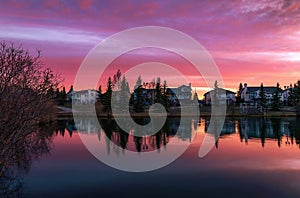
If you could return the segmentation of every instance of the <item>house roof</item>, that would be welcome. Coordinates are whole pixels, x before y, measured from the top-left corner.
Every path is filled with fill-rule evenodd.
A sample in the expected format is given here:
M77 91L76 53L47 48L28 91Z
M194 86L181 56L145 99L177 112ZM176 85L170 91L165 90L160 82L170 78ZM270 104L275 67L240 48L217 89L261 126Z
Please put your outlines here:
M235 92L225 89L221 88L218 89L224 92L225 90L226 94L235 94ZM213 92L214 92L214 90L210 90L212 91L209 91L205 93L204 92L204 96L205 96L210 93Z
M182 85L176 88L171 88L173 87L167 88L166 92L168 93L166 94L174 94L174 92L182 92L180 91L184 88L185 89L189 89L186 91L192 91L191 87L186 85Z
M277 87L273 86L268 86L270 87L264 87L264 92L267 93L274 93ZM259 87L247 87L247 90L250 92L248 93L252 92L255 92L259 90L261 88ZM279 90L282 92L282 89Z
M169 94L174 94L174 91L181 90L178 88L167 88L166 93Z
M97 92L97 90L93 89L89 89L87 90L73 91L73 95L75 92L76 94L79 93L84 93L90 91L88 90Z
M182 85L177 88L178 89L187 88L191 90L192 90L190 86L188 85ZM172 87L172 89L173 89L173 88Z

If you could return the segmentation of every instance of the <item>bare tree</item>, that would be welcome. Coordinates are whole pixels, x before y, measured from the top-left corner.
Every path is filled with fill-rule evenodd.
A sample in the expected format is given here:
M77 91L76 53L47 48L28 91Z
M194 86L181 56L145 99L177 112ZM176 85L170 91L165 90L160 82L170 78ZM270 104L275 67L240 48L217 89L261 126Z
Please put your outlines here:
M61 81L59 77L53 73L51 69L44 69L40 60L40 53L38 50L36 56L32 56L27 50L24 50L22 46L16 46L12 43L2 42L0 44L0 143L0 179L8 169L8 166L12 165L16 149L24 147L27 139L37 132L35 126L42 121L48 121L55 118L56 112L53 99L51 95L58 86Z

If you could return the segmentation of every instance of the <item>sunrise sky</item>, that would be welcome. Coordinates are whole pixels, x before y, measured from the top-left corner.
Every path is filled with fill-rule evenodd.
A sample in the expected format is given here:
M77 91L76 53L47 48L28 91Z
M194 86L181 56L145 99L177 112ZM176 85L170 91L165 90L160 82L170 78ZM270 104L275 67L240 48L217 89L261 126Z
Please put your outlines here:
M297 81L300 77L300 1L276 0L259 0L245 1L241 0L223 1L212 0L194 1L96 1L89 0L73 1L52 0L48 1L14 1L1 1L0 12L0 40L12 41L16 43L22 43L26 49L41 49L45 66L50 67L61 74L65 79L64 83L67 88L73 83L77 70L84 58L91 49L105 38L125 29L143 26L162 26L176 29L190 35L202 44L214 58L222 75L226 88L235 90L240 82L247 83L251 86L257 86L262 82L266 85L274 85L278 82L283 86ZM112 67L112 71L117 68L124 70L131 64L141 63L153 60L173 64L185 68L185 62L167 60L170 56L154 50L149 55L133 56L127 55L128 61L117 60ZM204 86L195 81L193 85L197 87ZM186 71L186 75L193 75L193 72Z

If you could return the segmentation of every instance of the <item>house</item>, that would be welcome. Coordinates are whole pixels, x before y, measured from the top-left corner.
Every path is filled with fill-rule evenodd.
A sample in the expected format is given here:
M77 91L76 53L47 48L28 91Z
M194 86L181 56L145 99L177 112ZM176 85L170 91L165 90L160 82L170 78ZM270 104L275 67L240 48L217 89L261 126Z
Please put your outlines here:
M289 98L291 91L294 89L288 86L285 86L283 91L282 90L281 102L282 100L283 104L288 105L289 102Z
M226 99L226 104L228 105L232 104L236 101L235 96L235 92L230 91L230 90L219 88L217 89L220 90L219 99L220 97L221 101L225 101ZM211 105L212 103L212 97L214 96L215 92L215 90L211 90L211 91L205 93L204 96L204 101L205 105Z
M179 105L182 102L190 103L192 98L192 91L191 84L187 85L182 85L176 88L168 88L166 89L166 93L171 104L171 106L175 106ZM147 88L149 89L144 88L140 88L140 90L141 90L145 106L146 105L151 105L154 103L156 95L156 89L152 88ZM133 94L133 98L135 102L137 98L137 89L135 89Z
M176 88L167 88L166 92L169 100L170 101L172 106L176 106L180 104L178 103L190 103L190 102L192 98L192 90L191 83L188 84L190 85L182 85Z
M252 105L256 105L258 100L259 100L260 87L259 86L255 87L247 87L249 86L245 83L243 88L241 91L241 99L245 101L243 102L249 103ZM267 87L263 87L265 94L267 102L267 104L271 104L273 97L273 95L277 88L276 86L269 86ZM281 99L282 101L282 89L279 94L279 96Z
M98 93L96 90L92 89L87 89L89 90L73 91L72 95L72 99L75 104L93 104L95 103L97 99Z

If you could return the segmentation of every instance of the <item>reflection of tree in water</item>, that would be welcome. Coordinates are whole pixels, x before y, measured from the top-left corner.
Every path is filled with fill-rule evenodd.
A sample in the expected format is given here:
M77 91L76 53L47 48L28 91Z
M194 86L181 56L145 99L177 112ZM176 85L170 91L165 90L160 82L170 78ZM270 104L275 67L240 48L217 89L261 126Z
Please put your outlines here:
M191 139L192 127L192 119L188 119L188 120L184 125L180 131L178 130L180 124L180 118L167 118L166 122L162 128L156 133L152 135L148 135L147 136L148 132L136 131L132 130L129 134L120 128L117 124L114 119L99 119L100 125L108 139L117 145L124 149L140 152L147 152L155 150L160 150L162 146L166 146L172 137L176 136L182 140ZM144 125L149 123L149 118L140 118L135 120L140 124ZM107 149L109 153L110 151L109 142L107 142ZM127 145L129 144L131 145L132 142L134 147ZM139 136L135 136L134 133L139 134ZM142 135L140 138L141 133L146 135Z
M282 146L281 145L282 134L281 133L281 120L277 118L271 118L272 127L273 129L273 133L275 137L275 138L277 141L278 147Z
M210 117L204 117L201 119L204 119L204 132L209 134L212 136L214 136L215 142L215 147L218 148L219 144L219 139L225 136L233 134L236 132L235 123L235 119L231 118L232 117L227 117L224 121L223 127L220 130L221 120L220 118L215 119L212 122Z
M249 139L261 139L261 143L263 148L265 145L266 139L275 139L279 148L282 144L283 137L286 137L286 145L293 144L295 139L298 146L300 142L300 119L295 117L291 118L275 118L259 117L251 118L246 117L242 118L239 118L237 124L237 128L240 136L241 142L245 139L246 144Z
M290 135L291 143L293 144L295 138L296 143L299 147L300 149L300 119L298 116L297 118L289 122L289 127Z
M22 183L22 177L26 175L29 172L31 164L33 160L39 158L43 154L49 153L51 149L52 135L54 130L53 126L51 127L43 127L43 129L36 127L32 127L28 128L21 133L16 133L12 132L8 134L6 133L0 133L0 139L1 143L0 148L1 153L0 156L0 197L21 197L23 188Z
M265 142L266 130L266 119L265 118L261 118L260 120L261 122L260 127L261 125L261 142L263 148L265 146Z

